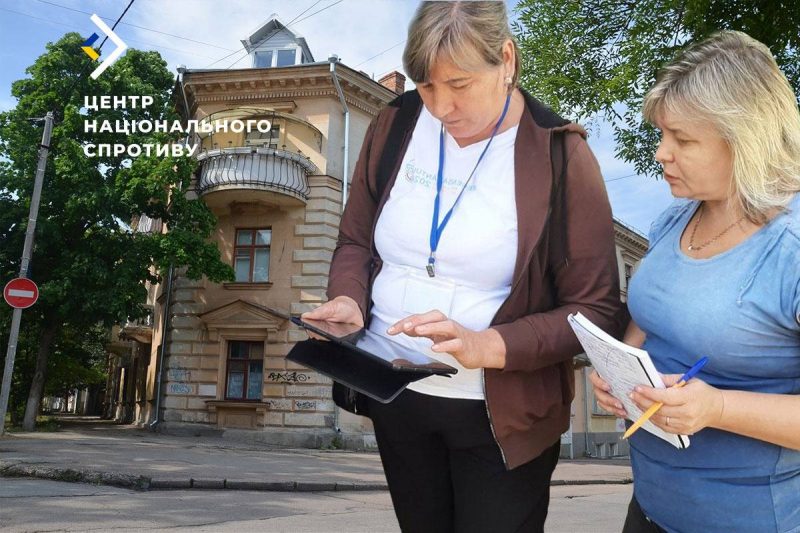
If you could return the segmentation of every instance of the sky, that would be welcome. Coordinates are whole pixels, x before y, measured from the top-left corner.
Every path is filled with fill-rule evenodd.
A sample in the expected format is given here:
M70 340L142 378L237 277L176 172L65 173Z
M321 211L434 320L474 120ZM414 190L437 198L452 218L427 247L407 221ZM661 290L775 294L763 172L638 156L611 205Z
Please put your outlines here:
M115 32L131 47L159 51L174 73L180 64L192 68L246 68L250 63L240 42L274 14L295 33L305 38L316 61L325 61L332 54L338 55L343 63L377 78L393 70L402 71L402 53L409 23L418 2L413 0L135 0ZM111 26L128 4L128 0L0 0L0 111L15 107L15 101L10 93L12 81L25 77L25 68L44 52L46 43L58 40L64 33L75 31L86 37L99 32L89 17L95 12ZM589 143L600 164L615 217L645 235L652 221L673 200L665 181L636 175L631 165L614 157L614 142L610 127L600 124L590 130ZM505 0L512 18L517 0ZM103 47L104 56L113 49L110 42Z

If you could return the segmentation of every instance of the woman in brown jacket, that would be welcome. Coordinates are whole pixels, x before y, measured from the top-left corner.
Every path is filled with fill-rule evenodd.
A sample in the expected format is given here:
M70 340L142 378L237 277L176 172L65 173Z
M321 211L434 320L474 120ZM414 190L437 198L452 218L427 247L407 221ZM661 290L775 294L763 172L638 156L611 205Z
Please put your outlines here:
M405 69L417 86L387 106L369 127L352 181L352 192L343 215L329 278L328 302L303 317L361 324L459 368L453 379L435 375L414 383L389 405L370 401L369 409L396 513L403 531L542 531L547 512L550 479L558 459L560 435L567 430L574 388L572 357L581 351L565 317L579 311L603 328L615 330L620 303L612 218L601 174L580 127L560 118L516 86L520 63L503 2L422 2L411 24L404 56Z

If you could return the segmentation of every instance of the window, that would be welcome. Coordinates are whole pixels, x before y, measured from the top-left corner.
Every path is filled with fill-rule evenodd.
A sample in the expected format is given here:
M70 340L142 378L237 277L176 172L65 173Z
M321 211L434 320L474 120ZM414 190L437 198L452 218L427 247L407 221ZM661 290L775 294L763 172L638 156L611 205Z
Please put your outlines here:
M255 52L255 56L254 67L259 68L265 68L272 67L272 61L273 53L270 49L270 51L261 51Z
M258 131L257 129L246 134L245 144L249 146L269 147L270 148L277 149L279 144L280 134L280 125L274 121L271 121L271 126L269 131L265 132Z
M296 51L293 49L289 50L277 50L277 67L290 66L295 64Z
M261 400L263 377L263 342L230 341L228 351L225 400Z
M271 229L238 229L236 233L236 243L234 251L234 266L236 282L267 282L269 278L269 265L271 238Z
M629 284L629 281L632 276L633 268L630 264L625 263L624 267L625 277L625 287L627 288Z

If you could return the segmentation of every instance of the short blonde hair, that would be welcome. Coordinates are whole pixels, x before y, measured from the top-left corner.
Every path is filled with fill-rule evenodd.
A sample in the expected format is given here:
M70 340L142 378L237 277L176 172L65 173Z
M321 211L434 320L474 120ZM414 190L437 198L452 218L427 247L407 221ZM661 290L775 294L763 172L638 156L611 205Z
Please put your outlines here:
M656 82L646 95L643 102L643 116L653 124L663 110L711 122L730 146L733 158L732 196L747 218L754 222L765 223L771 211L784 209L794 193L800 191L800 113L795 93L767 47L744 33L736 31L721 31L681 52L671 63L659 72Z
M403 55L404 69L414 83L428 82L433 63L440 57L448 59L459 68L466 71L477 71L490 66L499 66L503 64L502 46L507 39L512 41L515 54L515 68L510 88L515 87L520 73L520 61L518 47L509 27L505 2L496 1L425 1L420 4L409 27L407 43Z

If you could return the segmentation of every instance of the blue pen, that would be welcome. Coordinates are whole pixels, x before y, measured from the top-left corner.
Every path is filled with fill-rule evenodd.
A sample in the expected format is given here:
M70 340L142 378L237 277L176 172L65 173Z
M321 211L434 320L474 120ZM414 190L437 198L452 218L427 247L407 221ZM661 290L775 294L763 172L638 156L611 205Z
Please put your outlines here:
M646 422L663 406L663 402L656 402L635 422L630 426L623 436L623 439L627 439L631 435ZM686 372L671 388L678 388L683 386L699 372L705 365L709 361L708 357L703 357Z
M684 383L688 381L694 377L705 365L709 361L708 357L703 357L684 374L680 379L674 386L679 386L678 384L682 382Z

